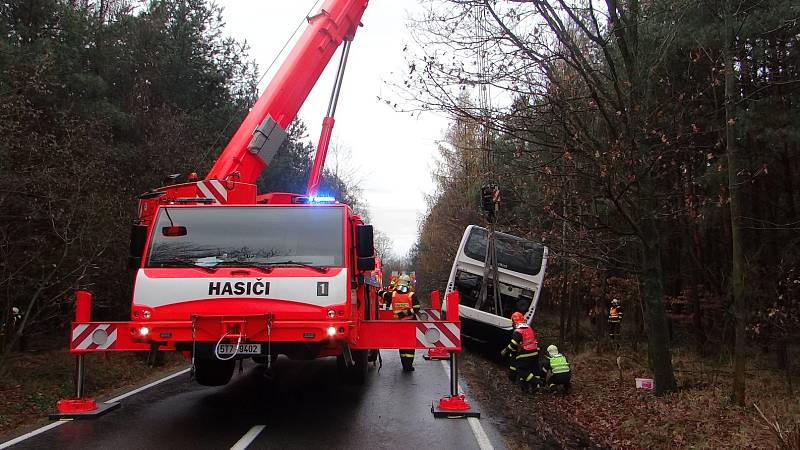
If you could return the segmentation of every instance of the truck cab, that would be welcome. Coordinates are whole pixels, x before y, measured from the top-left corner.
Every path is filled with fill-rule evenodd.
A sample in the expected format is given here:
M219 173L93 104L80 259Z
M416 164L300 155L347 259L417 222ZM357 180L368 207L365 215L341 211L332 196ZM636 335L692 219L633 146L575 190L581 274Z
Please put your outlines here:
M266 202L251 204L203 204L164 202L155 206L136 275L132 297L131 320L142 325L132 331L135 339L155 347L168 346L194 355L197 379L203 384L217 385L228 383L237 359L250 358L264 362L283 354L293 359L311 359L328 356L354 357L348 348L356 322L370 315L365 306L373 290L365 282L375 263L371 229L348 206L326 197L311 198L293 194L271 195ZM354 359L364 358L358 352Z

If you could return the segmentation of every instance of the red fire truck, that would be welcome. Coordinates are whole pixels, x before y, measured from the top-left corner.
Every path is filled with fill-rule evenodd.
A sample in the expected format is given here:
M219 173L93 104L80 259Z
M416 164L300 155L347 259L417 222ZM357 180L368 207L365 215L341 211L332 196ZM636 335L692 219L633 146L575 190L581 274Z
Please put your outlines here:
M81 412L95 407L83 397L83 355L90 352L137 351L181 351L191 359L195 378L202 385L224 385L231 379L236 361L247 358L268 364L281 354L298 360L338 356L352 382L364 381L371 349L424 348L456 352L461 349L458 313L443 321L435 310L418 321L392 321L381 315L370 278L376 266L372 229L346 205L316 194L334 121L334 115L350 45L369 0L327 0L318 14L308 18L309 25L261 97L257 101L204 180L191 177L185 182L158 188L139 196L139 217L132 230L131 257L137 268L129 322L94 322L90 320L91 294L83 291L77 293L76 319L72 324L70 349L77 357L77 398L58 402L61 413ZM286 138L286 130L339 45L343 52L306 193L256 193L256 180ZM457 384L452 381L450 401L458 403ZM457 307L457 294L448 299L448 311ZM457 376L454 356L450 362Z

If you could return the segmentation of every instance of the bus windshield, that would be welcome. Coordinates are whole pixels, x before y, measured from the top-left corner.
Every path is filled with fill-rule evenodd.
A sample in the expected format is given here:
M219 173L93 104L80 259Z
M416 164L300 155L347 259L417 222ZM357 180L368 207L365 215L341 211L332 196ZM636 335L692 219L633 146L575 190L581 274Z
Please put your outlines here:
M305 265L317 267L342 267L344 262L343 227L344 208L338 207L185 207L181 208L161 208L153 232L146 267L184 267L188 265L211 268L221 265L256 265L266 267L273 265Z
M537 275L541 269L544 250L544 246L521 238L503 233L495 232L497 265L501 268L528 275ZM488 231L486 229L474 226L471 231L464 249L465 256L485 263Z

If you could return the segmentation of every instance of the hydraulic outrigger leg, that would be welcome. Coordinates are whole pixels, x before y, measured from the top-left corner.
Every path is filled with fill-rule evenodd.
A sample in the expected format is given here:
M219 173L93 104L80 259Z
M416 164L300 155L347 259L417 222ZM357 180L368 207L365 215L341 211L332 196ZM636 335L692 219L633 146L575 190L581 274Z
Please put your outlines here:
M480 418L480 412L471 406L465 399L465 395L459 392L458 373L458 351L451 351L449 354L450 396L442 398L432 404L431 411L436 418L467 418L471 417ZM450 320L458 320L458 297L457 293L451 293L447 299L447 310L445 313Z
M76 354L75 385L76 394L74 398L62 399L57 402L57 411L49 415L49 418L53 420L70 418L75 419L85 419L98 417L119 407L120 402L106 403L97 403L93 397L84 397L84 382L85 374L84 353ZM76 291L76 322L90 322L90 316L92 296L90 292L86 291Z

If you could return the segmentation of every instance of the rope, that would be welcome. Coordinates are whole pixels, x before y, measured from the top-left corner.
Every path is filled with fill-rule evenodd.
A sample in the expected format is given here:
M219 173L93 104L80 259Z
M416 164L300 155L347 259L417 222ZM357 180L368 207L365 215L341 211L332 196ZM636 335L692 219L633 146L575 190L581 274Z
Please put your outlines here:
M215 346L214 352L217 359L221 361L227 361L235 358L238 354L239 347L241 343L242 337L242 331L240 330L236 345L233 352L230 357L224 358L220 356L219 351L219 347L224 339L230 334L230 331L227 332L220 338Z

